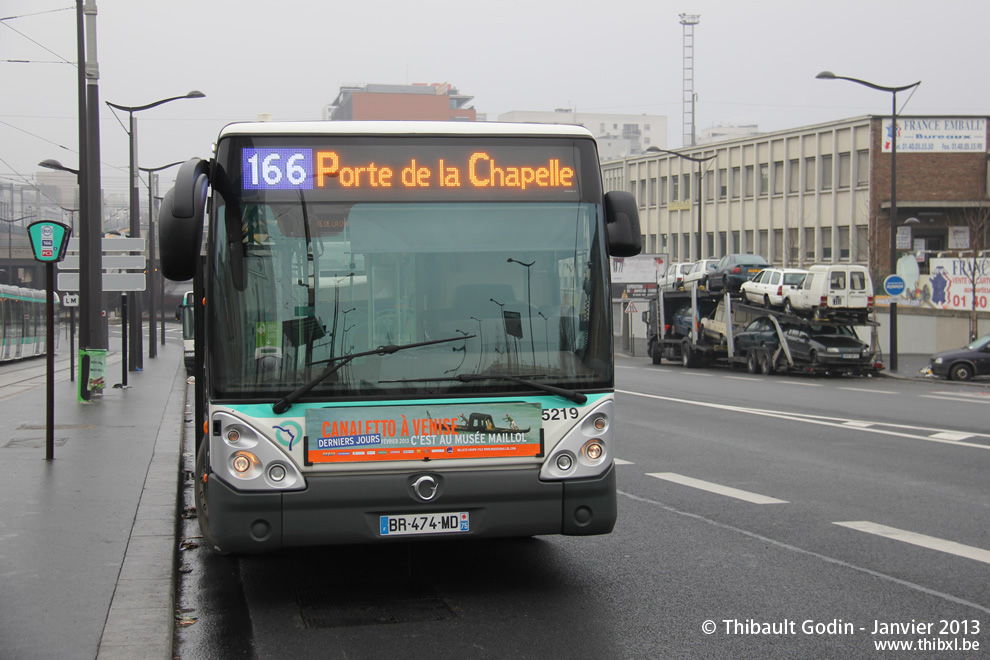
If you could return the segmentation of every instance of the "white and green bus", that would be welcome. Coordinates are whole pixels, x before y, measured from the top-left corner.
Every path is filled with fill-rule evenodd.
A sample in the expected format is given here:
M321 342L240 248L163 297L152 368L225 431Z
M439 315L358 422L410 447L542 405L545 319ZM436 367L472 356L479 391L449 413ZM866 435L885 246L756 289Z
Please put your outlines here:
M628 192L603 193L595 140L581 127L522 123L347 122L237 123L222 129L213 160L188 160L162 205L160 239L163 273L172 280L194 279L196 355L196 490L198 515L204 537L215 552L263 552L291 546L379 542L424 538L605 534L616 521L614 374L608 257L637 255L641 241L635 201Z

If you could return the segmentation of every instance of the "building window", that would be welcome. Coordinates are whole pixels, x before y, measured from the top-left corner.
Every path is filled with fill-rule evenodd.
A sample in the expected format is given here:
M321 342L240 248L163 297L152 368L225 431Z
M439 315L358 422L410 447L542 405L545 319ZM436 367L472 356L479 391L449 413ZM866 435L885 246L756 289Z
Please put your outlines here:
M822 249L822 261L832 261L832 229L829 227L824 227L821 229Z
M605 123L600 123L600 134L604 134L606 129L605 127Z
M788 247L789 263L793 265L798 264L800 260L799 231L797 228L788 228L787 233Z
M731 233L732 239L731 253L737 253L741 252L740 237L740 233L737 229Z
M799 193L800 171L800 161L797 159L793 159L789 161L788 186L788 193Z
M647 201L647 183L645 179L641 179L639 182L639 205L641 208L645 208Z
M856 231L855 236L856 240L855 247L855 262L864 263L868 262L869 248L868 226L861 225L856 227Z
M744 235L745 241L745 248L744 248L747 253L754 253L756 252L754 240L754 234L753 230L746 230Z
M766 196L769 191L769 164L760 164L760 196Z
M773 232L773 263L782 263L784 254L785 254L783 242L784 238L784 229L775 229Z
M719 244L717 248L718 252L709 256L717 257L724 256L727 252L727 232L723 231L719 233Z
M675 237L672 237L670 244L670 260L674 261L678 260L679 256L678 251L679 244Z
M709 258L715 254L715 236L714 232L706 232L706 254Z
M783 194L784 186L784 166L783 161L775 161L773 167L773 190L775 195Z
M660 250L659 248L660 253L665 253L668 249L668 237L665 233L660 236Z
M838 228L839 252L839 257L840 261L849 261L850 255L850 228L847 226Z
M768 239L768 230L759 230L759 249L757 253L765 258L769 258Z
M690 201L691 175L689 174L683 174L682 177L682 201Z
M630 181L629 184L629 192L633 194L635 197L637 190L637 185L636 181Z
M661 207L667 205L667 177L660 177L660 185L659 198Z
M680 200L679 191L680 177L677 175L671 175L671 191L670 202L676 202Z
M805 260L813 263L815 260L815 228L811 227L812 228L805 228L804 233L804 248Z
M649 180L648 195L648 207L656 207L656 197L655 199L657 184L657 179L654 177Z
M755 186L754 173L754 165L749 165L745 167L744 174L744 193L747 198L752 198L754 195Z
M681 235L682 241L681 251L684 260L691 259L690 242L690 233L684 233Z
M857 153L857 166L856 183L857 187L866 187L869 183L869 150L859 150Z
M726 199L727 193L727 170L723 168L718 170L719 188L719 199L722 200Z
M807 192L811 192L815 191L816 177L816 161L815 157L807 157L805 160L805 183L804 190Z
M709 172L705 178L705 197L707 201L711 201L714 199L715 185L715 172Z
M735 167L731 169L731 176L730 183L731 197L734 199L738 199L740 195L741 181L741 172L740 167Z
M822 155L821 160L822 160L821 173L821 189L827 191L832 189L832 180L833 170L832 172L833 159L832 155Z
M851 175L851 158L850 153L846 152L844 153L840 153L838 159L838 189L847 189L850 187Z
M650 124L644 124L644 127L643 127L645 131L649 131L650 129Z

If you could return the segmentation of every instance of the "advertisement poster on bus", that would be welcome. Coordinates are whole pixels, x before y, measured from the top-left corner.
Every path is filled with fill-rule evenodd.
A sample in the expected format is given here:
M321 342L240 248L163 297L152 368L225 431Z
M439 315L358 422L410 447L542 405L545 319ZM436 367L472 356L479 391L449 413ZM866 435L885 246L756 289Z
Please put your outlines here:
M464 458L527 457L542 455L542 406L537 403L475 403L410 406L321 408L306 410L305 464L407 460L430 460Z

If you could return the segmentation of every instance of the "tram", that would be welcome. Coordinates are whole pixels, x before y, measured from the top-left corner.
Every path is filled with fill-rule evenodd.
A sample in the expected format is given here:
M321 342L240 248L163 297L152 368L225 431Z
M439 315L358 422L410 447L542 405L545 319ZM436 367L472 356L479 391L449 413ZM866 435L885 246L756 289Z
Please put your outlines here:
M0 361L10 361L45 355L46 350L46 318L45 291L7 285L0 285L0 348ZM59 331L58 317L59 303L57 294L53 294L55 298L55 340L57 348Z

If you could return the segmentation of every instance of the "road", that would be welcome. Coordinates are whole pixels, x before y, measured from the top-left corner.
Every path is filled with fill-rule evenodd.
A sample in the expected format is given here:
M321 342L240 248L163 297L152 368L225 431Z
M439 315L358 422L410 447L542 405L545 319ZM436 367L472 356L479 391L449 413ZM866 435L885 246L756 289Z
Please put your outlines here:
M953 647L986 656L990 635L990 387L881 378L861 379L751 376L728 370L695 370L653 365L642 359L617 359L619 522L612 535L585 538L549 537L481 542L463 541L295 550L260 557L220 558L194 547L184 551L181 604L190 624L179 631L177 658L286 657L370 658L392 653L408 657L543 658L770 657L859 657L881 655L878 644L911 642L927 658ZM195 521L188 520L185 532L194 543Z

